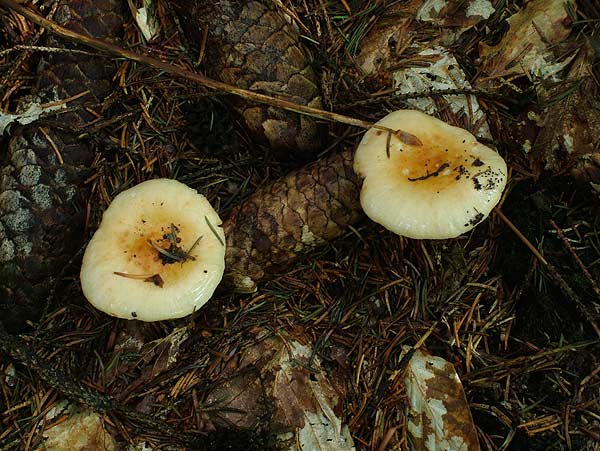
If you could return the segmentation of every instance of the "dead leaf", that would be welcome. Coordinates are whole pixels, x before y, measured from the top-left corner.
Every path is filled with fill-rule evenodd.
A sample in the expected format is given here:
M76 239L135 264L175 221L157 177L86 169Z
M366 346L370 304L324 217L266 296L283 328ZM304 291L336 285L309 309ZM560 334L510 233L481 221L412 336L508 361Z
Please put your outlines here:
M112 364L107 372L107 381L119 381L113 388L115 396L120 399L124 399L137 388L172 367L177 361L181 344L189 337L189 330L185 327L174 329L169 335L145 344L143 330L145 323L131 321L126 323L125 329L121 331L113 351ZM119 380L118 376L133 370L133 369L141 366L141 372L135 380L127 379Z
M155 12L155 6L151 0L144 0L143 3L144 6L140 8L136 8L136 7L132 0L128 0L130 8L134 16L136 22L146 41L151 41L158 33L159 27Z
M181 327L173 330L170 334L163 338L144 344L140 351L143 362L147 365L153 360L150 373L147 377L151 379L154 378L163 372L171 368L177 361L179 354L180 346L189 336L189 331L187 327Z
M394 72L393 76L394 86L399 94L426 93L430 91L459 90L468 90L472 88L455 57L442 47L434 45L434 47L422 50L417 54L422 58L412 67L405 67ZM433 116L439 109L443 110L447 107L456 115L464 117L466 123L454 124L467 129L476 136L491 139L491 135L485 114L481 109L475 96L463 94L440 96L436 99L426 96L406 99L406 103L412 107ZM442 108L437 104L442 102Z
M113 451L117 448L113 437L105 430L103 420L99 414L88 410L78 411L73 407L69 407L66 414L68 415L67 419L55 425L50 427L43 432L43 436L45 440L43 449L47 451L80 451L84 450L107 451Z
M433 356L416 349L407 366L404 381L409 401L409 411L408 430L412 440L414 451L480 451L477 434L461 382L453 365L442 358ZM410 348L404 346L404 352L408 352Z
M490 78L529 74L542 79L546 79L558 74L571 60L571 56L559 62L553 51L555 46L565 40L569 35L571 31L567 25L568 17L565 0L533 0L526 5L524 9L507 19L510 29L497 46L489 46L482 43L480 47L480 55L483 60L483 70Z
M286 341L278 337L260 338L256 344L244 350L238 365L231 365L227 371L238 374L209 392L205 404L210 407L203 415L210 428L228 423L240 427L255 427L269 415L271 431L277 433L285 448L291 450L351 451L355 448L347 427L342 422L341 396L329 381L317 358L311 358L312 350L310 346L295 340Z
M541 103L547 105L543 114L543 126L534 144L531 156L533 165L543 165L544 169L556 173L570 171L577 181L581 183L590 182L600 184L600 153L598 147L600 140L600 113L597 94L599 87L592 73L592 66L595 56L591 46L587 42L579 51L566 80L544 91L539 90Z
M408 46L415 36L413 24L415 16L420 0L414 0L409 4L390 6L374 26L361 41L359 52L356 58L356 62L365 76L381 79L381 84L385 85L389 81L391 74L388 70L393 66L403 57L401 50Z
M220 383L212 390L208 394L204 402L205 406L209 409L204 412L200 411L206 426L206 430L214 430L219 427L233 427L244 429L258 428L270 415L268 404L263 397L264 393L260 378L257 371L242 371L239 375Z
M289 341L282 346L281 350L265 369L266 374L270 373L273 377L273 383L270 390L274 404L276 416L273 420L283 425L296 427L299 440L299 448L292 444L289 450L311 450L336 451L355 450L346 426L342 426L339 395L329 382L327 376L320 366L320 362L316 358L311 361L312 349L296 341Z
M3 134L7 127L14 123L22 125L26 125L36 121L41 117L50 113L67 108L67 102L57 103L43 104L34 101L30 103L23 102L19 105L19 109L16 114L11 114L0 110L0 135Z
M395 136L403 143L410 146L422 146L423 144L419 139L417 136L401 130L396 130L395 132Z
M490 0L426 0L417 12L417 19L421 21L433 23L440 26L449 27L459 27L464 30L490 17L496 11Z

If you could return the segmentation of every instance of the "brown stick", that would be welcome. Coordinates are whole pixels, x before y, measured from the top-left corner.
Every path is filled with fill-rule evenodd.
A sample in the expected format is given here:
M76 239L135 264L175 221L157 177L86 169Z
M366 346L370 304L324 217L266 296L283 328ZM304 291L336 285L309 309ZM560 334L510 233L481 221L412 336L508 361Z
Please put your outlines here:
M342 123L363 128L370 128L375 126L370 122L307 106L298 104L248 90L239 88L172 65L166 62L128 50L105 41L80 34L65 28L43 17L13 0L0 0L0 5L16 12L40 26L65 39L85 45L107 53L114 56L129 59L179 77L194 81L206 87L238 96L249 100L328 121ZM376 126L374 127L387 131L392 131L384 127Z
M543 257L537 249L500 210L499 208L493 209L500 218L519 238L532 252L536 258L540 261L547 270L554 281L565 295L573 301L588 321L596 333L600 338L600 327L597 325L593 315L579 297L567 283L554 266Z
M541 254L538 250L520 231L502 212L499 208L495 208L494 211L499 217L513 232L543 265L548 265L547 261Z

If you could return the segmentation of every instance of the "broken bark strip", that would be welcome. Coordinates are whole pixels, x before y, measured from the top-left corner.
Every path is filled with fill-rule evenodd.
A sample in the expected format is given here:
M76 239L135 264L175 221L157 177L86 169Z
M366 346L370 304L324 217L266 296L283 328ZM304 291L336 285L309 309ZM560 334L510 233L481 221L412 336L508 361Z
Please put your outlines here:
M80 205L87 192L80 187L88 175L95 153L92 144L81 139L76 133L51 127L45 128L41 120L14 131L3 160L0 175L0 317L6 327L12 329L20 327L25 320L35 318L43 307L43 302L53 284L53 279L83 243L84 208ZM65 99L76 97L67 104L73 111L57 116L64 127L76 129L98 118L85 109L98 106L112 91L112 78L116 70L115 64L108 59L65 52L45 55L40 66L39 78L32 100L39 104L64 103ZM68 29L99 38L112 39L120 34L123 22L123 2L116 0L97 2L91 0L60 1L54 18ZM53 47L64 47L64 41L51 36L46 44Z
M317 79L306 52L301 46L299 33L269 2L230 0L222 0L211 2L200 2L189 0L176 0L173 5L189 40L201 56L208 73L226 83L242 88L261 92L292 101L298 104L321 108L320 94ZM251 133L258 140L269 143L271 147L301 160L309 160L321 148L317 124L311 118L269 106L252 103L240 98L235 98L231 101Z
M256 191L244 202L229 212L224 221L223 227L227 239L225 283L227 287L239 292L252 292L256 290L256 284L267 275L283 268L304 252L323 242L340 236L348 226L356 222L362 214L359 200L360 182L352 167L352 151L347 151L321 160L291 173L285 177Z

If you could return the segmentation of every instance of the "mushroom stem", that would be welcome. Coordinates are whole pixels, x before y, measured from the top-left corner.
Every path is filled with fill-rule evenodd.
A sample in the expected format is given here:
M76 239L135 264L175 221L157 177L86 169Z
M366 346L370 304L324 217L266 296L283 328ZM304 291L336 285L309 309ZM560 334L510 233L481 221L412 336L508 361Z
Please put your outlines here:
M86 194L81 188L94 158L94 147L80 140L77 133L52 128L44 129L40 121L15 130L1 161L0 182L0 319L8 329L18 329L27 319L36 319L44 305L39 301L48 295L52 282L83 243L85 209L74 207ZM62 99L70 99L68 107L80 107L59 117L66 127L75 129L98 118L85 109L103 101L111 92L115 65L111 60L94 56L60 52L44 55L37 86L33 93L38 103L47 105ZM120 35L123 22L123 2L112 0L101 2L84 1L74 2L60 0L58 8L63 27L80 31L96 38L114 38ZM65 47L64 41L50 35L45 43L50 47Z
M362 215L359 199L360 183L352 168L352 151L346 151L316 162L293 172L285 177L259 189L244 202L229 212L224 221L223 227L227 238L225 279L228 288L241 292L252 292L256 290L256 284L266 276L283 268L304 252L326 241L340 236L348 226L356 222Z

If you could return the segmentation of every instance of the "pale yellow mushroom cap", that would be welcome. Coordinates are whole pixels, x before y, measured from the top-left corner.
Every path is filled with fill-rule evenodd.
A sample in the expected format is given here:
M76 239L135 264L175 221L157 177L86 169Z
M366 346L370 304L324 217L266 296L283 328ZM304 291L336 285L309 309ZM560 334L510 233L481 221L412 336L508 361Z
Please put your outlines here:
M220 219L206 198L191 188L177 181L168 179L157 179L144 182L119 194L105 211L99 228L91 240L84 254L80 276L84 295L98 309L116 317L146 321L155 321L182 317L192 313L208 301L222 278L224 271L225 239Z
M354 171L364 179L361 191L361 205L368 217L396 234L417 239L443 239L456 237L470 230L488 216L490 212L500 199L507 180L507 166L503 159L492 149L478 142L471 133L415 110L401 110L389 114L376 124L399 132L393 134L373 127L365 134L357 149L354 162Z

